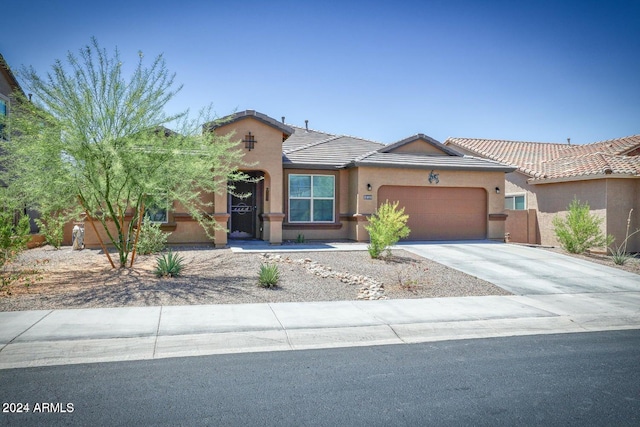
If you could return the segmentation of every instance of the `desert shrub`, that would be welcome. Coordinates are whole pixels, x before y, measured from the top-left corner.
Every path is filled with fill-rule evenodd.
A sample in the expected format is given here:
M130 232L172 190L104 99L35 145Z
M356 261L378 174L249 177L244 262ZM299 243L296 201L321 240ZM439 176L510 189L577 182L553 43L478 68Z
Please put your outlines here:
M268 288L276 286L280 278L280 272L278 266L275 264L261 264L259 272L259 284L260 286Z
M630 234L631 214L632 216L633 209L631 209L628 216L627 223L625 239L623 240L622 244L614 246L616 248L610 248L611 252L612 259L616 265L624 265L629 259L633 258L633 255L627 252L627 245L629 238L636 234L636 233L640 232L640 228Z
M143 220L138 241L136 246L137 250L140 254L147 254L158 253L165 249L167 240L170 233L162 231L159 223L155 223L150 221L146 216Z
M54 247L55 249L59 249L62 244L63 238L64 226L67 221L67 217L58 213L47 213L38 218L35 219L36 222L47 243Z
M391 203L387 200L369 219L369 224L364 228L368 231L370 238L370 243L368 246L368 252L372 258L379 258L386 249L387 255L391 254L390 247L397 243L400 239L409 236L410 230L406 224L408 219L408 215L404 214L404 208L398 209L399 202Z
M180 275L183 267L184 258L178 254L171 251L167 253L162 255L157 258L157 266L155 272L156 276L161 277L176 277Z
M590 213L590 205L586 202L582 203L575 197L568 207L568 212L565 219L558 216L553 218L554 231L562 247L567 251L571 253L584 253L590 248L608 246L613 240L613 236L605 236L600 229L603 219L596 215Z

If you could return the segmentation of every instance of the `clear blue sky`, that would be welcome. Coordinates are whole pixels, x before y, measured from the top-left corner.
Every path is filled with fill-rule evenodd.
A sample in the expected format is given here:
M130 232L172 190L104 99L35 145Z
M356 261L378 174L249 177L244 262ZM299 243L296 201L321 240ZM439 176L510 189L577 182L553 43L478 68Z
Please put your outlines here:
M349 134L390 144L420 131L443 142L448 136L558 142L588 143L640 133L640 0L422 1L201 1L195 0L165 1L9 0L2 5L3 35L0 39L0 51L12 68L31 64L43 75L56 59L63 59L68 51L76 52L94 36L110 52L117 46L125 63L135 64L140 49L149 60L161 52L184 89L170 105L170 110L198 109L211 103L219 116L238 110L254 109L279 120L284 115L287 123L302 126L307 118L311 128L332 133Z

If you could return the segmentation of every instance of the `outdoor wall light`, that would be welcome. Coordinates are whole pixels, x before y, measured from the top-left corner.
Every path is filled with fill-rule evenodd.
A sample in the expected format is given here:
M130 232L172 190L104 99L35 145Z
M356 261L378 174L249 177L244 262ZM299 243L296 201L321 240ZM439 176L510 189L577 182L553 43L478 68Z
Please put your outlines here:
M496 194L500 194L500 189L499 187L495 187L495 190Z
M371 184L367 184L367 189L368 191L372 191L372 187Z

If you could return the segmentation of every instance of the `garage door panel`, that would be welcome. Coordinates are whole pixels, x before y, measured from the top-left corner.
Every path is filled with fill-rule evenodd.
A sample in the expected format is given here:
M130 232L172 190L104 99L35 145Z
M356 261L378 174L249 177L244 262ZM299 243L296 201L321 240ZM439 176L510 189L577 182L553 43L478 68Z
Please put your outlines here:
M378 196L379 204L387 200L393 202L398 201L400 206L405 208L405 213L409 215L408 225L411 230L408 240L443 240L482 239L486 238L487 222L487 200L486 191L481 188L420 187L406 186L384 186L379 189Z

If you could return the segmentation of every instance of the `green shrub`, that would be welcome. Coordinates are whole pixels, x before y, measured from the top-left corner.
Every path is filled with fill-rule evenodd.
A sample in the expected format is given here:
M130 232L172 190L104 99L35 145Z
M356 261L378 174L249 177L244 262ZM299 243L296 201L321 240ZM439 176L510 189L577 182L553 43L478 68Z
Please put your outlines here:
M280 272L278 266L275 264L261 264L259 274L259 284L260 286L268 288L276 286L280 278Z
M0 290L21 279L24 275L19 272L12 271L7 267L22 250L26 249L27 242L31 239L29 218L25 215L21 216L16 224L13 211L0 208Z
M603 219L596 215L590 213L590 207L587 202L582 203L575 197L568 207L568 212L564 220L558 216L553 218L554 231L561 245L566 251L577 254L586 252L589 248L596 247L601 247L610 245L613 240L612 236L605 236L600 229Z
M64 226L67 222L67 218L65 215L58 213L47 213L38 218L35 219L40 231L45 238L46 242L58 250L62 244L64 232Z
M391 203L387 200L369 219L369 223L365 227L369 234L370 238L370 243L368 246L368 252L372 258L379 258L384 251L387 250L387 255L391 254L390 247L397 243L400 239L409 236L410 230L406 225L408 219L408 215L404 214L404 208L398 209L399 202Z
M164 254L157 258L157 265L155 273L158 277L175 277L179 276L183 268L183 264L184 258L178 254L170 251L168 253Z
M165 249L167 240L170 233L162 231L159 223L151 222L147 216L143 220L138 241L136 246L138 253L145 255L160 252Z
M17 223L15 223L15 218L13 213L8 210L0 209L0 270L9 262L13 260L20 252L24 250L31 237L30 234L30 225L29 218L25 215L21 216Z

